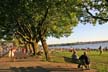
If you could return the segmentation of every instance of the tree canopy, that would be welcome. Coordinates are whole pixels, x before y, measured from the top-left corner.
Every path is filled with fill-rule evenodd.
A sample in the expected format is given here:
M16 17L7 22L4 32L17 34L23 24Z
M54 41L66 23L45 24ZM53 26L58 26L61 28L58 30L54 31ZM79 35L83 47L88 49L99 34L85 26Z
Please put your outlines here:
M108 7L107 9L108 3L104 0L55 0L57 1L51 0L23 0L25 1L19 0L12 0L6 1L8 0L2 0L4 1L0 1L0 30L1 34L0 36L1 38L5 38L7 39L11 38L12 34L19 29L20 32L22 32L21 29L25 27L26 31L26 35L27 33L30 37L30 34L28 34L31 29L32 33L31 35L33 35L38 32L37 31L39 24L43 23L44 24L40 25L42 30L44 29L47 30L47 36L53 36L58 38L62 36L69 36L72 30L72 28L78 24L78 22L86 23L89 22L94 24L98 21L101 24L107 21L108 19ZM47 15L46 13L46 18L44 18L44 16L47 9L48 11Z
M0 11L1 9L0 16L1 30L2 34L1 32L1 37L9 37L9 33L11 37L13 33L17 31L23 32L23 35L28 35L26 36L30 35L29 36L34 34L37 35L37 28L39 31L39 29L44 31L45 28L45 31L47 27L48 32L47 30L47 35L49 36L51 35L56 37L65 36L63 35L68 36L71 32L72 26L76 26L77 22L78 23L76 15L78 14L76 12L72 11L68 4L71 4L71 2L67 2L66 0L61 1L61 0L56 1L50 0L24 0L26 1L19 0L13 1L15 0L9 0L11 1L3 0L5 1L0 1L1 5L0 3ZM47 10L46 18L44 17L46 12ZM73 10L75 10L74 6L72 6ZM39 27L40 25L40 29ZM31 31L33 32L30 32ZM31 34L28 34L29 33Z
M83 12L84 10L83 15L80 21L84 22L88 22L94 24L96 24L98 22L100 24L102 24L108 21L108 11L107 13L108 9L107 6L108 8L108 2L107 4L106 0L84 0L81 5L84 7L83 10Z

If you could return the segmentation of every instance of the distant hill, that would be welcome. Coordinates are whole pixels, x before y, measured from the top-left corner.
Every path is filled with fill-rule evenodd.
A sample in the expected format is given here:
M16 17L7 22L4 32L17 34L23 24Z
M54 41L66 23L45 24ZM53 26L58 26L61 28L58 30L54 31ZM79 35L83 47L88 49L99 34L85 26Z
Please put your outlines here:
M63 44L65 43L61 44L51 44L47 46L60 46L73 45L78 45L89 44L93 44L104 43L108 43L108 40L104 41L96 41L84 42L79 42L71 43L67 43Z

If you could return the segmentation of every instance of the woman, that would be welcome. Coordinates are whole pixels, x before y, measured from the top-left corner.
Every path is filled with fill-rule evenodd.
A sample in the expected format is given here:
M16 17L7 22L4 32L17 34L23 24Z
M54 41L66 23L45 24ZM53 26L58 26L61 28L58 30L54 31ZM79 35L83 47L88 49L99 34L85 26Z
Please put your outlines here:
M72 62L74 63L78 63L78 56L75 50L72 55Z

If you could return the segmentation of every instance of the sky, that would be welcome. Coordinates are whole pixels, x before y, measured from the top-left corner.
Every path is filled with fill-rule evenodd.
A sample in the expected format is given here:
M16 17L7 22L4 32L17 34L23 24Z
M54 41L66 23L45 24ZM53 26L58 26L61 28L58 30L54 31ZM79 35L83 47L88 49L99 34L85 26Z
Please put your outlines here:
M108 40L108 23L106 23L101 25L97 24L94 26L91 24L84 24L86 25L82 24L77 24L79 25L74 28L73 29L73 33L68 37L62 37L59 39L52 37L48 37L46 41L47 41L47 44L58 44L67 43L82 42L95 41L99 41Z

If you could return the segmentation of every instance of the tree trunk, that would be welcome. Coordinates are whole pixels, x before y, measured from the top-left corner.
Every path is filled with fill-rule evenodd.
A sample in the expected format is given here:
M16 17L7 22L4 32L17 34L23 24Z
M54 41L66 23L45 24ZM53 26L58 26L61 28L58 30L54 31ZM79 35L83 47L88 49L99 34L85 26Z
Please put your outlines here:
M38 42L34 41L32 43L31 41L32 51L33 49L33 54L31 55L36 55L38 51Z
M29 48L27 43L25 43L26 52L27 52L28 54L29 50L28 48Z
M41 41L44 51L46 60L49 61L50 61L50 57L48 51L48 46L46 42L46 39L43 37L41 37Z
M28 44L29 48L30 55L32 55L34 53L33 50L32 45L30 43Z
M38 42L34 42L35 54L39 53L38 52Z
M31 42L32 49L33 51L32 55L34 56L36 54L35 49L34 42Z

